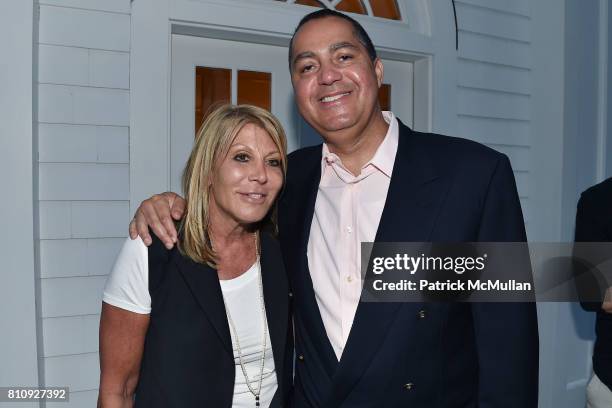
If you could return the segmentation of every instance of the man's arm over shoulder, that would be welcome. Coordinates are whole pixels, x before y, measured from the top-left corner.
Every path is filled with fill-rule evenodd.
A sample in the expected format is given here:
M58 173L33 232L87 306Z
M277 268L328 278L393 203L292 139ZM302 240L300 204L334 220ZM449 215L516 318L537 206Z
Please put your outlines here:
M129 226L130 239L134 239L139 236L141 237L146 246L151 245L152 241L150 230L164 243L167 249L171 249L177 241L177 233L174 221L178 221L183 217L186 207L186 203L184 198L172 192L166 192L161 194L157 194L142 202L138 208Z

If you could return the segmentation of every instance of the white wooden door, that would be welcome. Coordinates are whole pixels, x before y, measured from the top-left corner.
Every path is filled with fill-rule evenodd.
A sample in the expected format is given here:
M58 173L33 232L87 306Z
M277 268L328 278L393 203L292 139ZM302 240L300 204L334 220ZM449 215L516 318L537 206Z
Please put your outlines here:
M271 110L279 119L287 132L289 152L300 147L321 143L321 139L300 117L295 106L288 67L286 47L174 34L172 38L171 96L170 151L170 185L171 191L181 192L180 180L183 169L193 144L195 132L195 101L196 67L220 68L231 70L231 103L237 103L238 97L237 73L242 70L271 73ZM385 69L383 83L390 87L389 103L392 110L406 125L413 126L413 64L409 62L383 60Z

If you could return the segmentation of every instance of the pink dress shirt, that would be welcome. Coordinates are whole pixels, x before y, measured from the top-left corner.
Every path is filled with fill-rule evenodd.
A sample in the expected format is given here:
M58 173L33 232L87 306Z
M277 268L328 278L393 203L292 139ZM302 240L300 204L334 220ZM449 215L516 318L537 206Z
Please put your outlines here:
M339 361L350 332L362 289L360 253L361 242L370 242L374 241L386 198L397 150L399 134L397 121L392 112L383 112L384 119L389 125L387 133L371 160L363 166L359 175L355 176L345 168L337 155L330 152L326 144L323 144L321 178L318 190L307 249L308 263L318 306L327 334Z

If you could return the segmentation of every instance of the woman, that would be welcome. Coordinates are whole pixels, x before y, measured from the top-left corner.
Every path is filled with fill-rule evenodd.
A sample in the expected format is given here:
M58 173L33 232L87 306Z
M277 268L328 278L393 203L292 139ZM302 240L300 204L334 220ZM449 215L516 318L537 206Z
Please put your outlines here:
M99 406L106 407L279 407L286 398L291 382L292 347L289 339L288 286L278 245L265 227L273 224L275 203L284 181L286 170L286 139L279 121L263 109L246 105L224 105L211 113L196 136L195 144L183 174L183 188L187 202L187 213L180 226L178 249L168 250L156 238L148 249L141 240L126 241L106 285L100 325L100 348L101 376Z

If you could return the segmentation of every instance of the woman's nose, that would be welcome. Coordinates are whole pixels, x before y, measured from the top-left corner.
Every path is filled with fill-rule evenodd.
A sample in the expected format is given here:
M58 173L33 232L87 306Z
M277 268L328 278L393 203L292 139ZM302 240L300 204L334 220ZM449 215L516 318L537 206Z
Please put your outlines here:
M249 179L251 181L256 181L260 183L265 183L267 180L267 171L266 166L264 160L254 160L252 166L250 170Z

